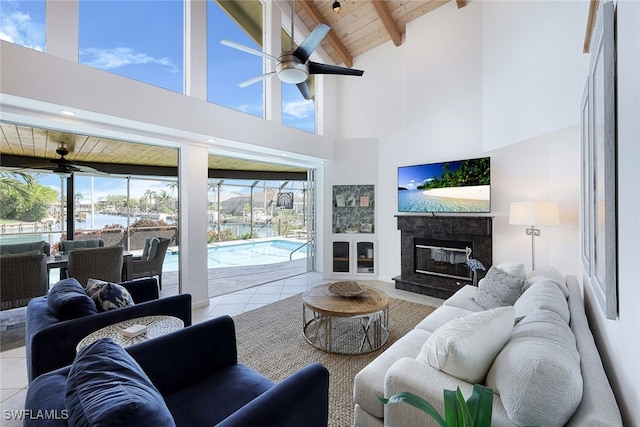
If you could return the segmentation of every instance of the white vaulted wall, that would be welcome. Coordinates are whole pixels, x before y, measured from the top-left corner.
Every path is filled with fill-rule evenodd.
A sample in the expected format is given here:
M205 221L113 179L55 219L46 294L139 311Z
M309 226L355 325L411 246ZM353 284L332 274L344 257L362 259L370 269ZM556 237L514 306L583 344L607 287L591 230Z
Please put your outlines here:
M334 164L330 183L350 183L355 164L367 183L376 184L378 277L387 281L400 274L400 232L397 229L397 167L490 155L492 165L492 215L494 219L494 264L511 259L531 269L531 239L525 235L525 227L507 224L511 201L551 200L559 202L561 226L540 226L542 235L536 240L536 266L555 265L563 274L583 275L580 257L580 105L591 56L582 52L589 3L575 1L472 1L460 10L453 1L407 25L403 45L396 47L390 42L355 58L354 67L366 70L362 80L338 82L336 153L340 151L342 168ZM631 235L620 229L620 318L612 322L605 319L596 303L589 303L590 322L627 425L637 425L639 395L638 351L630 348L632 336L638 333L637 253L633 248L638 240L638 24L640 2L618 0L626 19L617 21L619 34L625 38L619 62L625 66L625 124L621 124L620 227L635 228ZM347 144L353 139L357 151L339 150L337 144ZM378 150L377 163L365 150ZM585 297L590 300L590 289L585 289Z
M579 177L579 110L588 59L581 51L582 28L574 23L586 21L586 9L575 3L547 9L554 12L552 23L532 32L527 30L532 24L505 28L506 15L514 14L516 22L528 16L537 21L542 20L539 2L517 2L520 6L513 11L511 4L504 10L499 6L506 2L472 2L461 9L451 2L408 25L403 45L396 48L391 42L356 58L355 66L366 70L364 78L354 83L344 80L340 82L339 91L346 101L339 104L337 136L344 139L365 137L379 140L378 164L369 166L376 174L378 198L388 201L377 206L379 241L384 243L380 261L380 278L389 280L400 272L400 240L395 221L398 166L490 155L492 159L492 215L494 219L494 263L515 258L531 267L531 247L523 227L508 225L509 202L527 200L553 200L559 202L562 226L542 227L542 237L537 239L536 265L557 264L566 274L578 271L578 241L575 237L578 229ZM551 104L555 110L552 122L529 112L547 109ZM539 52L544 52L543 61L548 70L541 74L542 65L531 68ZM492 43L508 30L508 43ZM553 86L534 99L529 95L546 86ZM562 68L549 60L555 57L564 57ZM500 58L506 58L507 65L501 67ZM566 81L577 82L565 88ZM350 99L359 99L358 103L346 102ZM525 53L515 54L521 47ZM558 38L569 41L557 43Z

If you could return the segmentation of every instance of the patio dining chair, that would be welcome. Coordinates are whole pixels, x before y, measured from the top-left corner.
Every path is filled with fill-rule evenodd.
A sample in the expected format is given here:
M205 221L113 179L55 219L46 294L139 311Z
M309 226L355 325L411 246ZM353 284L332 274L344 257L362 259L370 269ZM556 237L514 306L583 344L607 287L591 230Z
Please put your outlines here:
M170 243L171 239L160 237L153 237L146 239L142 255L133 257L132 263L133 275L133 279L148 277L158 276L159 289L162 290L162 271L164 259Z
M101 239L87 239L83 240L63 240L59 242L58 249L61 252L68 252L75 249L104 247L104 241ZM67 268L60 268L60 280L64 279L68 277Z
M123 256L123 247L119 246L108 246L95 248L77 249L71 250L68 254L68 277L73 277L85 288L89 278L97 279L115 283L122 282Z
M45 253L20 253L0 256L0 309L3 310L26 306L31 298L42 296L47 294L48 290L48 278Z

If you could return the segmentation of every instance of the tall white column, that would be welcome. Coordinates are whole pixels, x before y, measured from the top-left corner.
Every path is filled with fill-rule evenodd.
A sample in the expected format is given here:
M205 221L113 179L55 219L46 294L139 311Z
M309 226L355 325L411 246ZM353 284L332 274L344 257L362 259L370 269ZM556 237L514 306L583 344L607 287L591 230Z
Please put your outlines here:
M185 3L185 41L184 52L185 94L190 97L207 100L207 9L205 0L187 0Z
M207 185L208 163L208 149L204 146L190 145L179 149L179 174L180 240L179 248L180 252L179 260L180 266L180 293L188 293L192 295L192 301L194 308L208 305L207 232Z

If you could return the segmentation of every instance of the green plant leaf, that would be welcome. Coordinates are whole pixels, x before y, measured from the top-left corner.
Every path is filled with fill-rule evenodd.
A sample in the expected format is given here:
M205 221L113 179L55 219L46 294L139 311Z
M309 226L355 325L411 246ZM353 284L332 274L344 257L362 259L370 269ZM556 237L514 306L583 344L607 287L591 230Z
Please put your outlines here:
M469 427L473 427L473 420L470 413L467 403L459 387L457 387L455 395L458 411L458 416L462 421L462 426Z
M449 426L461 426L462 418L458 406L458 402L454 391L445 389L443 392L444 394L444 406L446 425Z
M475 427L491 427L493 392L491 388L480 384L474 385L472 394L467 401L467 405L469 409Z
M448 425L431 404L417 395L407 392L402 392L394 395L387 399L380 397L377 398L385 404L393 404L403 402L421 410L431 416L441 427L447 427Z

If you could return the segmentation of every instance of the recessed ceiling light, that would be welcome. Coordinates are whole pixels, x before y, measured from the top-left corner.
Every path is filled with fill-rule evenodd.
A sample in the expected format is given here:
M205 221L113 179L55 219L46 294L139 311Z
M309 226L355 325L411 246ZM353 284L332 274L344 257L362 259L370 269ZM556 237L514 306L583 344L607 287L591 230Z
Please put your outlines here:
M216 139L210 138L206 140L208 141L207 142L213 143L217 142L214 140Z
M281 155L282 157L286 157L289 155L286 153L282 153Z
M75 116L75 113L71 111L67 110L59 110L59 111L62 115L71 116Z

